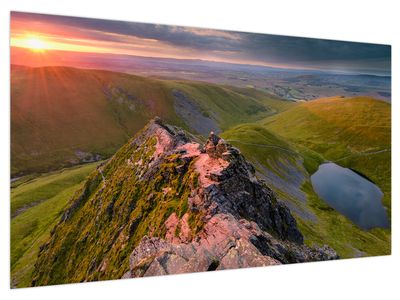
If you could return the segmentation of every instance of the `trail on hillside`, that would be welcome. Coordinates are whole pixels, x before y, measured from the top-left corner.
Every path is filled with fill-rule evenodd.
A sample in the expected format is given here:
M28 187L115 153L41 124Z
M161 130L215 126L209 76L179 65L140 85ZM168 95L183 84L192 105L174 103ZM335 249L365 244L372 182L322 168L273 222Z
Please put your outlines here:
M364 152L354 153L343 157L339 159L334 161L334 162L338 162L353 156L364 156L373 155L377 154L391 151L391 149L389 148L385 149L371 152Z
M232 140L230 139L225 141L229 142L238 143L246 145L261 147L266 148L273 148L281 150L294 154L298 155L298 153L294 151L287 148L282 147L277 145L268 145L264 144L248 143L237 140Z

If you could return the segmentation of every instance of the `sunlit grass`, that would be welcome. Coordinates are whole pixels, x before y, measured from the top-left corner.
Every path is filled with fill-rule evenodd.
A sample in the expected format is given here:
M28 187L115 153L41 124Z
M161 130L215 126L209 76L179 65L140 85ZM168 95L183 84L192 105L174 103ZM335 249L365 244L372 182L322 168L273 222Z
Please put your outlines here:
M90 164L60 171L49 175L44 175L21 185L11 190L11 203L21 202L28 203L35 201L37 195L46 196L45 200L35 206L28 209L11 220L11 270L12 284L19 286L29 286L32 280L31 275L36 258L39 250L39 246L44 243L49 236L50 231L59 220L61 214L70 199L79 188L86 177L95 167L97 163Z

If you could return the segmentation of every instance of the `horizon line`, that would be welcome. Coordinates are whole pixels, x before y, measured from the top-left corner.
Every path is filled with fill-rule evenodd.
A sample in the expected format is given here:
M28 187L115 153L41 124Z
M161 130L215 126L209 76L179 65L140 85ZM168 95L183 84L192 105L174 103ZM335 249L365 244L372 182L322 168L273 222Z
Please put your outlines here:
M246 62L241 63L239 62L233 62L218 60L214 60L199 58L184 58L156 56L151 56L139 55L123 53L119 54L108 52L97 52L77 51L54 49L44 49L44 52L65 52L73 54L80 54L78 53L89 54L99 56L114 56L133 57L145 59L173 60L184 61L194 61L205 62L215 64L221 64L234 65L254 67L270 69L282 70L295 71L306 71L326 73L340 75L356 76L360 76L367 75L365 76L387 77L391 77L391 72L388 74L364 72L353 72L336 70L334 71L326 69L318 68L297 67L281 66L277 66L265 64L261 64ZM12 48L22 49L25 51L29 52L33 55L39 55L39 53L35 53L30 49L25 47L15 46L10 45L10 57L12 53ZM10 60L10 65L18 65L22 66L35 68L35 67L23 64L13 64ZM44 65L39 67L61 66L70 67L69 65L53 65ZM91 69L79 66L76 68Z

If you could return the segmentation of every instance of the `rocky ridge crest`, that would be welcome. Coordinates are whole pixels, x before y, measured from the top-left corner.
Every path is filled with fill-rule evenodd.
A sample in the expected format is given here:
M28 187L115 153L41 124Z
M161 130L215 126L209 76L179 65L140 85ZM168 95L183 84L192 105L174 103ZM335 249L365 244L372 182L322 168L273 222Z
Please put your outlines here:
M310 248L303 244L303 237L298 229L294 218L287 207L277 200L273 192L260 180L256 178L254 167L241 155L239 150L211 132L204 146L197 142L193 142L182 132L162 123L160 119L155 119L150 127L154 126L162 129L168 138L158 145L164 144L168 154L176 153L185 161L185 165L179 166L178 171L184 171L192 161L198 175L198 186L192 190L188 199L189 211L201 212L204 226L200 232L194 235L190 232L187 213L180 219L173 212L165 223L167 231L164 238L145 236L130 255L130 270L122 277L127 278L215 270L273 265L301 262L336 259L337 255L330 247ZM176 234L178 228L180 233Z
M50 239L41 246L35 266L32 285L41 285L170 274L272 265L334 259L338 257L329 247L310 248L303 244L303 238L290 211L263 182L256 177L254 168L243 156L240 151L212 133L204 144L199 138L176 127L165 124L157 117L152 121L105 163L99 165L72 199L57 225L52 229Z

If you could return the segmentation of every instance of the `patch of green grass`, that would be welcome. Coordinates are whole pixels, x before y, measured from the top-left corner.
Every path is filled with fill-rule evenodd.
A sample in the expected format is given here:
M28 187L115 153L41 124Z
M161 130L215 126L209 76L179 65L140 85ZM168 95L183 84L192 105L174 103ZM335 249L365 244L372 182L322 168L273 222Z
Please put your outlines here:
M377 150L384 149L390 145L390 135L391 109L390 104L369 98L357 97L359 98L335 98L321 99L299 104L286 111L265 120L264 124L271 130L283 136L307 146L312 149L316 149L330 157L337 159L343 156L343 154L349 154L367 150Z
M99 162L84 165L61 170L39 176L35 178L30 178L29 181L20 184L15 188L11 188L11 215L14 216L20 211L22 211L54 197L68 187L75 185L83 181L87 175Z
M325 161L324 157L320 154L299 144L298 144L294 146L303 159L303 165L305 168L309 175L311 175L317 171L319 167L319 165Z
M232 90L240 94L245 95L253 99L257 102L261 104L270 108L271 112L278 113L282 112L292 107L297 104L294 102L285 100L278 97L263 90L248 87L244 88L240 87L228 87Z
M16 178L12 181L11 182L10 186L12 189L18 187L18 186L31 180L34 179L40 175L41 174L37 174L33 173L33 174L26 175L18 178Z
M12 189L11 196L11 204L16 199L24 199L25 203L30 203L35 200L37 195L46 195L46 200L33 207L29 208L11 220L11 271L12 285L17 287L30 286L32 279L32 271L39 251L39 247L47 240L50 235L50 231L58 221L63 210L76 191L82 186L82 182L89 173L98 165L94 163L86 165L63 170L49 175L43 175L28 182L23 183L17 187Z
M221 136L230 143L238 147L245 156L248 159L256 163L260 163L282 178L285 178L285 174L282 171L281 165L289 162L293 164L300 157L295 148L293 148L291 144L276 136L264 127L257 124L242 124L222 133Z

